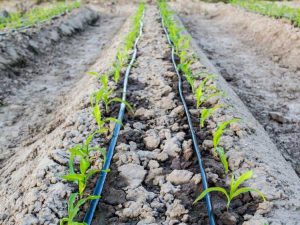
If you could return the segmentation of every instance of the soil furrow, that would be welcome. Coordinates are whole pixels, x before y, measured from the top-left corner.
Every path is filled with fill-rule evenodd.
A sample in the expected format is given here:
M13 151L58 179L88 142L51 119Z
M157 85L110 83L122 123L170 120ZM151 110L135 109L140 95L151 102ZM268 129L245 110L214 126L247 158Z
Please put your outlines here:
M136 109L134 116L128 115L123 129L120 134L113 162L100 205L93 224L105 223L110 224L136 224L140 225L149 224L157 225L178 224L208 224L207 210L203 201L195 205L191 205L201 189L201 178L196 158L193 152L191 138L187 123L177 90L177 77L171 62L171 51L160 22L158 9L152 5L147 7L144 22L145 22L144 33L138 47L139 56L130 76L128 95L128 100ZM226 212L226 202L218 196L214 196L213 201L215 205L217 223L233 217L238 224L242 224L244 214L252 215L256 211L257 203L249 194L245 198L240 198L231 206L239 212L233 215ZM220 179L222 175L222 168L215 158L211 157L209 151L203 152L206 170L210 185L224 182ZM194 127L198 127L197 111L194 107L193 97L186 81L184 84L185 94L193 116ZM211 138L211 131L198 132L200 143L206 138ZM242 208L240 202L244 203Z
M20 86L9 96L5 100L5 105L0 107L0 133L2 133L0 140L0 159L5 159L12 155L17 147L25 140L30 144L37 140L43 133L47 133L52 131L44 131L45 127L52 121L54 127L61 123L56 116L56 112L59 107L63 107L66 103L65 97L70 91L74 85L85 73L88 67L93 64L101 52L101 50L118 30L124 22L126 16L118 16L102 15L98 22L92 26L88 25L84 32L69 38L64 38L61 42L49 49L46 54L42 54L33 61L28 62L26 67L21 69L22 71L19 76L24 84Z
M153 224L186 223L189 217L187 208L193 200L188 196L194 193L194 189L201 179L198 172L182 167L185 161L180 159L184 151L186 155L192 155L191 143L185 123L183 108L178 100L176 91L177 85L177 78L169 59L170 53L166 38L160 24L158 10L155 6L147 6L144 22L144 32L139 45L139 56L130 76L128 95L129 102L136 108L135 116L129 116L120 135L111 172L107 181L101 204L94 223L97 224L101 221L111 224ZM187 197L180 196L185 186Z
M291 163L296 172L300 175L300 147L299 143L300 133L300 113L299 108L300 94L299 71L295 71L291 65L286 62L286 66L278 63L280 56L276 62L276 57L270 56L268 46L263 47L259 41L254 39L248 40L255 34L256 36L256 31L251 29L240 31L239 28L234 28L236 21L232 22L225 17L223 13L228 13L225 5L218 8L201 3L198 14L182 15L182 19L186 27L198 44L204 51L226 80L233 88L255 117L264 127L287 161ZM264 38L272 39L273 35L268 35L266 30ZM268 20L258 16L254 21ZM261 21L259 29L263 26L269 26ZM246 16L241 13L237 16Z

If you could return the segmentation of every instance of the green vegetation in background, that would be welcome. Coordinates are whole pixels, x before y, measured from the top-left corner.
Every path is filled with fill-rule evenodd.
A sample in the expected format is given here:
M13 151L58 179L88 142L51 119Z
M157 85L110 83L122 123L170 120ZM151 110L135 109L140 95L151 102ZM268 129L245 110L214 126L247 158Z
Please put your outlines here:
M40 22L50 19L55 16L62 14L63 12L70 11L76 8L80 7L81 3L77 1L70 3L56 3L54 4L50 7L38 8L34 8L24 14L20 12L10 13L8 18L0 18L0 30L7 29L15 29L27 26L31 26Z
M230 3L236 6L238 6L244 8L249 11L254 12L271 17L276 18L285 18L291 21L295 26L300 27L300 8L294 8L284 5L278 5L277 3L261 1L257 0L230 0Z

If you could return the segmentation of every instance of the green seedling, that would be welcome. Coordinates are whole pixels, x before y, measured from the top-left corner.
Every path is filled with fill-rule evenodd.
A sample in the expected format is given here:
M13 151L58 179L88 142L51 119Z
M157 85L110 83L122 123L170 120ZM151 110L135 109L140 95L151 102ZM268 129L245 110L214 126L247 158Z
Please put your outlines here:
M91 72L87 72L87 74L95 77L98 79L102 86L103 87L107 89L108 87L109 80L110 74L110 72L107 72L103 74L98 74L100 73L93 71L89 71Z
M127 52L123 50L119 49L118 50L116 56L116 60L113 65L113 71L114 69L113 75L114 73L114 79L115 83L118 83L121 73L121 71L123 67L126 63L128 59L127 54Z
M95 101L91 100L92 112L92 114L95 119L98 126L98 130L102 131L105 130L104 125L108 122L120 123L121 122L117 119L112 117L107 118L103 118L102 112L100 107L99 104L101 99L97 98L96 97ZM113 101L117 101L116 99ZM109 100L108 104L110 102Z
M229 170L229 168L227 158L225 154L224 149L221 147L217 147L217 152L220 158L222 164L224 168L225 174L227 174Z
M200 121L200 128L203 128L204 126L205 121L218 109L222 107L223 106L218 104L213 107L211 108L204 108L201 110Z
M190 57L188 55L188 50L190 47L190 43L191 37L189 36L185 36L183 35L179 38L178 43L180 51L179 56L180 60L180 64L181 63L189 62L190 61Z
M89 158L89 155L91 151L98 151L103 157L105 162L106 160L106 150L107 149L98 147L99 146L90 147L90 143L95 135L98 134L106 133L106 129L101 129L103 130L98 130L89 135L83 144L77 145L70 149L69 148L70 153L69 168L69 172L70 174L74 173L74 160L76 156L85 158Z
M262 193L262 192L257 189L256 189L249 187L243 187L239 188L239 186L243 184L246 180L248 180L253 176L253 172L251 170L244 173L236 180L235 179L233 174L231 180L230 185L230 189L228 193L226 189L225 189L221 187L212 187L207 189L200 194L196 199L193 204L197 203L198 202L205 197L208 193L213 192L219 192L225 195L227 199L227 209L228 209L233 199L241 194L248 192L256 192L262 197L263 201L265 201L265 197Z
M81 158L80 161L80 173L73 173L65 175L62 178L68 181L75 182L78 184L79 194L81 196L82 196L87 184L88 179L94 175L96 173L100 172L100 170L96 169L89 169L90 167L90 162L84 158Z
M60 225L86 225L86 223L76 222L74 220L76 216L77 216L81 206L85 204L88 201L98 199L101 197L99 196L88 196L87 198L83 198L81 199L75 204L76 199L78 195L78 193L72 193L69 198L68 205L68 217L62 218L60 221Z
M82 146L78 145L73 148L70 149L71 157L70 155L69 166L69 174L63 176L62 178L68 181L72 181L78 184L79 193L81 197L85 189L88 179L96 173L101 171L98 169L90 169L91 164L90 163L91 159L89 153L92 151L96 151L100 153L103 157L104 163L106 160L106 150L105 148L95 147L89 148L83 145ZM78 158L80 163L79 164L79 173L75 173L74 164L75 157L76 158Z
M37 7L32 9L25 13L18 12L12 13L10 13L10 16L6 18L1 18L0 21L0 30L3 29L16 29L21 27L30 26L34 25L38 23L43 22L50 19L55 16L62 14L63 12L70 11L76 8L80 7L80 2L76 1L77 2L67 3L57 3L53 4L49 7Z
M134 18L133 19L133 24L132 29L126 37L125 40L125 44L124 48L126 52L129 52L133 47L137 36L138 36L140 25L140 21L143 14L144 8L145 7L144 3L141 3L138 8L137 12Z
M198 108L205 102L209 99L213 97L222 95L224 93L219 91L218 91L208 94L205 93L205 86L207 82L215 77L214 75L207 75L201 82L198 87L195 91L196 104L196 108Z
M102 87L92 95L92 98L94 98L94 102L98 103L99 105L99 102L103 102L105 106L105 110L107 114L109 111L109 107L111 103L116 102L124 103L128 109L132 112L133 112L133 108L131 106L128 102L123 100L120 98L116 97L111 99L112 98L110 98L114 90L108 89L103 86L104 87ZM93 102L93 99L90 101Z
M239 121L241 119L236 118L220 123L213 135L213 138L214 150L216 150L219 144L221 138L226 129L231 123Z
M193 92L194 92L195 84L194 86L194 81L195 81L193 76L192 71L190 68L190 66L192 63L192 61L187 61L189 62L185 62L181 64L180 64L177 66L180 71L184 74L187 81L191 87Z

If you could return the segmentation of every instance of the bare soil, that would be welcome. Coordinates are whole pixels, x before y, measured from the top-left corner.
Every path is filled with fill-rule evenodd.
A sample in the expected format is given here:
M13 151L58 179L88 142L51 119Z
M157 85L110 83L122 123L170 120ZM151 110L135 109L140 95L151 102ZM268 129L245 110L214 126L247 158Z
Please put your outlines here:
M227 80L252 113L263 126L284 156L293 166L296 172L300 175L300 147L299 143L300 133L300 83L299 78L300 72L297 68L299 63L295 64L293 60L289 60L284 56L298 50L294 47L299 44L299 30L281 21L276 21L272 19L254 14L248 13L225 4L210 4L200 3L196 6L186 8L188 9L194 8L191 14L183 10L181 16L186 27L197 43L204 50L208 57L218 69L223 77ZM294 35L294 39L287 41L291 44L286 43L287 38L288 34ZM280 28L287 37L283 39ZM274 33L277 33L277 40L273 42L274 38ZM276 49L275 46L279 46L281 42L282 47ZM199 9L196 14L195 8ZM294 56L295 61L298 57Z

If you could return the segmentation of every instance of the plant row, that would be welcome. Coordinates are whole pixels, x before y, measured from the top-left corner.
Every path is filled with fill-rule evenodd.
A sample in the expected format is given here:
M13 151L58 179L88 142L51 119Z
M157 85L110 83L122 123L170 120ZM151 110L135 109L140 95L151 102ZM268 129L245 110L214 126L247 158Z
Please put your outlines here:
M124 41L124 45L118 49L116 57L111 70L103 74L100 74L96 72L89 72L89 75L96 76L100 84L100 88L90 95L91 112L96 124L97 129L87 136L86 140L81 144L75 146L69 149L70 154L69 163L69 173L62 177L64 180L75 183L78 190L70 195L68 203L68 216L60 220L60 225L84 225L87 223L81 222L75 222L81 206L87 202L87 201L100 198L100 196L93 196L86 192L86 188L91 177L101 172L102 166L106 160L106 148L95 145L92 144L94 138L100 138L108 136L109 127L109 123L121 123L116 118L103 116L110 114L110 105L115 102L123 102L120 98L114 97L115 92L119 79L123 72L122 71L127 65L131 56L131 51L134 45L135 40L139 34L140 22L141 21L144 9L144 4L140 4L133 18L132 26ZM101 161L102 163L95 165L95 161ZM124 102L129 108L131 108L127 102ZM98 160L94 160L96 156ZM109 85L111 81L113 84Z
M199 111L199 125L200 129L204 127L208 118L209 118L218 110L225 105L217 104L212 107L205 107L207 101L214 97L221 97L225 94L217 88L213 81L216 76L203 71L193 72L192 68L192 64L196 62L194 57L191 53L190 43L191 37L183 34L183 28L177 25L177 23L173 17L173 13L169 10L166 1L159 1L159 7L164 25L167 29L171 41L174 46L177 66L178 71L183 75L188 83L195 98L195 106ZM229 171L228 163L226 153L226 149L220 145L220 141L224 133L231 123L238 122L239 118L232 118L232 119L219 123L212 136L214 148L212 154L222 163L224 170L224 176L231 176L230 186L228 189L223 187L211 187L203 191L196 199L193 203L196 203L205 197L210 192L221 192L226 197L227 203L227 208L229 207L232 200L241 194L248 192L256 192L264 199L265 199L264 195L259 190L248 187L240 187L245 181L251 178L253 174L252 170L246 171L236 178L234 175L234 171Z
M24 13L22 12L13 12L8 14L7 17L1 17L0 20L0 30L6 29L15 29L23 27L31 26L36 24L50 19L63 13L67 11L70 11L76 8L79 8L81 4L78 0L74 2L68 3L61 3L63 2L55 3L49 7L42 7L44 8L38 7L34 8Z
M242 7L243 8L249 11L254 12L271 17L276 18L285 18L291 21L295 26L300 27L300 9L298 8L293 8L286 5L280 5L276 3L256 0L230 0L230 3L236 6Z

